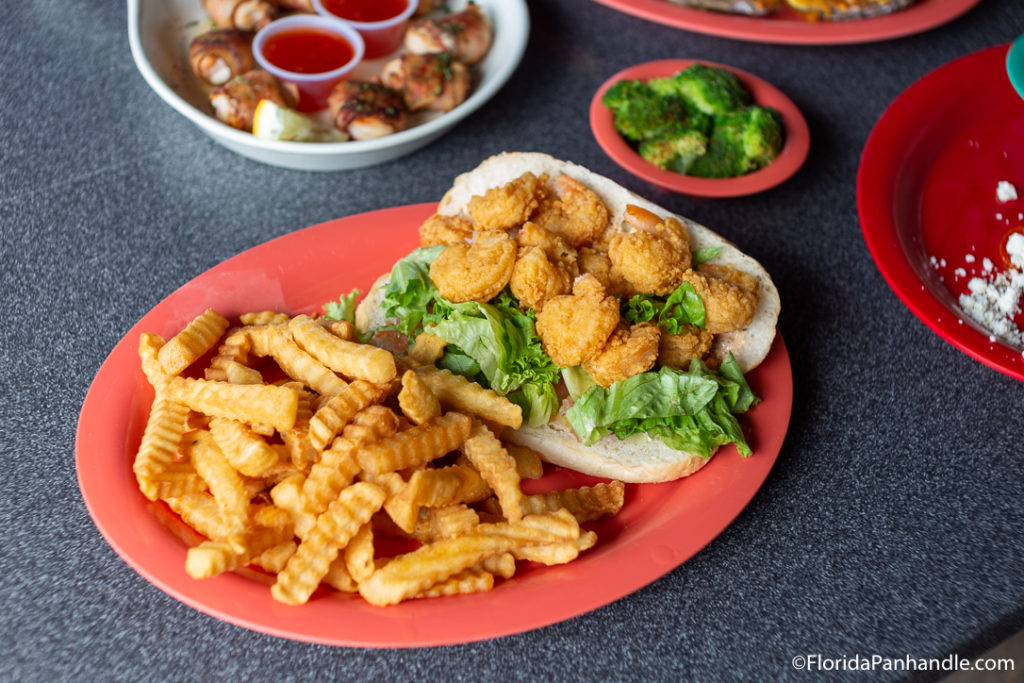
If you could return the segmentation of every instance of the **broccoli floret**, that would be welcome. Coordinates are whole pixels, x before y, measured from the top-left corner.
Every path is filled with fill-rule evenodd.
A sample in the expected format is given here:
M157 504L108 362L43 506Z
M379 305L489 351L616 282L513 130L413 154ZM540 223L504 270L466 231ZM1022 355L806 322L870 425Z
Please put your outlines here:
M661 97L645 82L638 80L629 80L616 83L603 96L602 101L612 112L615 127L624 137L635 142L656 138L686 129L694 129L709 132L711 123L710 118L692 107L679 97Z
M657 139L644 141L639 146L638 151L641 157L660 168L683 174L687 173L693 162L707 151L708 140L707 136L697 130L685 130L673 135L667 135Z
M778 155L783 143L783 132L780 114L772 109L754 106L716 117L706 154L694 161L689 171L690 175L714 178L739 176L766 166Z
M693 64L669 79L670 83L659 84L659 90L664 91L673 85L677 95L683 97L700 111L710 115L718 115L748 106L753 101L750 92L745 88L736 75L725 69L697 64Z

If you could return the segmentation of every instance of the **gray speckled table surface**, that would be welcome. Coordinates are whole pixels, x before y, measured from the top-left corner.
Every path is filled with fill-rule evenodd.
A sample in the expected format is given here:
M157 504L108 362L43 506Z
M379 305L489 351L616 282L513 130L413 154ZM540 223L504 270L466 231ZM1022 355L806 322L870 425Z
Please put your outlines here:
M888 288L865 247L857 217L855 179L863 143L885 107L916 79L947 61L1024 34L1024 14L1017 0L984 0L957 20L921 34L865 45L806 47L737 42L657 25L585 0L529 0L533 28L525 58L505 88L451 133L405 159L353 172L309 173L264 166L225 150L159 99L141 77L130 57L123 2L33 0L8 4L1 25L0 281L2 285L0 446L0 635L7 644L0 663L3 680L392 679L596 679L801 680L815 675L790 667L795 655L917 657L974 656L1024 626L1023 385L961 354L918 321ZM455 176L496 151L536 150L581 163L674 210L716 229L759 259L774 276L784 303L779 325L793 362L793 417L777 463L754 500L718 538L675 571L613 604L538 630L485 642L419 650L347 650L284 640L229 625L179 603L142 579L104 542L86 511L75 477L74 438L78 413L93 376L112 347L138 319L181 284L238 252L304 226L372 209L438 199ZM779 188L739 200L695 201L661 192L621 171L597 146L586 123L590 96L607 76L638 61L695 56L736 66L771 80L801 107L811 127L812 147L804 168ZM902 678L906 674L877 671L872 678Z

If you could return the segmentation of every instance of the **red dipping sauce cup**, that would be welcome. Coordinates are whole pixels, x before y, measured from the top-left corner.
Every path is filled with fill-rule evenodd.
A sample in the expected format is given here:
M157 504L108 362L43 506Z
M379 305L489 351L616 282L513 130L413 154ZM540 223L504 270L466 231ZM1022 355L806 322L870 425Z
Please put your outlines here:
M306 113L326 108L328 96L336 84L347 78L351 71L363 58L365 49L362 37L353 27L335 18L309 14L298 14L272 21L255 35L252 45L253 55L259 66L280 80L296 85L300 95L297 109Z
M354 27L361 35L365 44L365 59L372 59L387 56L397 51L401 45L409 21L418 6L418 0L313 0L313 6L317 13L323 16L339 19Z

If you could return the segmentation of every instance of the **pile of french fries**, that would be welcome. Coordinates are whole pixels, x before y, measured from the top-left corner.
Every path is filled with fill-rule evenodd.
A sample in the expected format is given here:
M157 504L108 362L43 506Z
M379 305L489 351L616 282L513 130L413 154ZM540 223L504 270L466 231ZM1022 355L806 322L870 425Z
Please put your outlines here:
M568 563L596 543L596 533L580 529L580 523L619 513L625 489L619 481L529 495L522 493L521 480L543 476L543 463L534 451L502 442L501 430L521 426L521 409L497 393L433 365L445 349L442 341L425 333L402 355L358 341L350 322L269 312L242 314L236 324L208 309L167 342L155 334L140 335L140 364L156 394L133 467L142 494L152 501L160 500L206 540L187 550L185 571L197 580L253 565L277 577L270 590L275 600L294 605L306 603L320 587L360 595L372 605L387 606L407 599L486 591L515 574L519 562Z

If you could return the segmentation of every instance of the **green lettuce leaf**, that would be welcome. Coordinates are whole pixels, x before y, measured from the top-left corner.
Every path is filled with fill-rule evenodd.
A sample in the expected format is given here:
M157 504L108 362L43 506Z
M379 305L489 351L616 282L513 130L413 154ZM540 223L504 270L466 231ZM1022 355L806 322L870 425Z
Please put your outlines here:
M612 433L622 440L635 434L646 433L661 440L671 448L696 453L708 458L721 444L734 443L742 457L751 453L735 415L747 411L757 400L730 353L723 363L723 372L715 373L695 359L687 372L668 367L634 376L606 388L596 385L591 387L575 402L565 416L584 444L589 445Z
M394 265L381 302L382 312L387 319L396 321L387 325L385 329L395 330L412 338L422 330L425 317L430 313L432 303L440 296L429 276L429 266L443 249L443 245L417 249Z
M348 294L342 294L337 302L327 302L324 306L326 312L325 317L330 319L345 320L354 324L355 320L356 302L361 292L359 289L354 289Z
M722 246L716 246L714 247L708 247L697 249L692 252L692 260L694 269L699 265L707 262L714 258L723 248Z
M668 332L675 334L684 332L687 325L693 325L704 328L706 320L706 311L702 300L690 283L684 281L666 298L648 294L635 295L627 301L622 311L623 318L632 324L655 321L657 326Z

